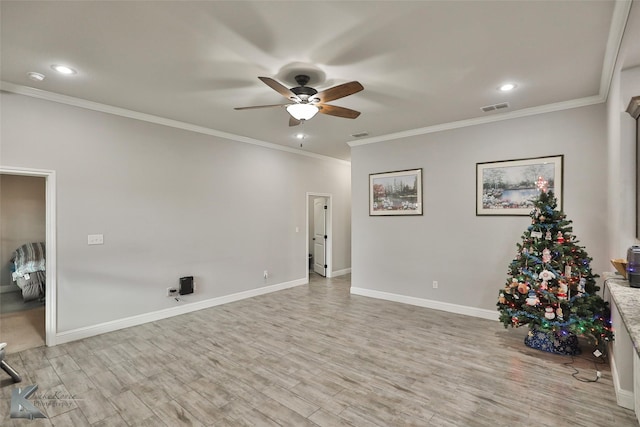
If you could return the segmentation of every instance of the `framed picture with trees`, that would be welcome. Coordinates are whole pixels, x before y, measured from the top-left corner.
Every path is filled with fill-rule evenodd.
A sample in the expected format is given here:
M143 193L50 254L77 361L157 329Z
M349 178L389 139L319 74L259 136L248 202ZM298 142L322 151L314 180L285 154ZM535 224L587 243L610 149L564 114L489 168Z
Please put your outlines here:
M369 175L369 216L394 216L423 215L422 192L422 169L420 169L375 173Z
M541 191L552 191L557 199L558 208L562 210L563 188L563 155L555 155L555 156L477 163L476 168L476 215L507 215L528 216L534 206L534 201L538 198Z

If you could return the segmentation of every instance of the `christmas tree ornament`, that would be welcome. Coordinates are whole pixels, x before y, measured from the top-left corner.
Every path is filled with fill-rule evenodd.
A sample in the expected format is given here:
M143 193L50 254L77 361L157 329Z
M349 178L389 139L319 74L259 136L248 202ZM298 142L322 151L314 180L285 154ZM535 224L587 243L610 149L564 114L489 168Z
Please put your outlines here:
M556 315L559 321L562 321L564 319L563 315L563 311L561 307L558 307L556 310Z
M537 293L533 290L531 290L528 292L528 296L526 300L526 304L530 306L535 306L540 303L540 301L536 294Z
M560 243L564 243L565 241L564 236L563 236L561 231L558 231L557 236L557 242Z
M564 273L565 277L570 277L572 273L572 269L570 265L566 265L565 267L565 271Z
M556 295L559 301L560 300L567 300L568 292L568 288L567 284L563 281L559 281L558 286L558 290Z
M544 282L548 282L556 278L555 274L550 271L545 269L546 270L544 270L540 272L538 277Z
M555 319L555 315L554 311L552 307L549 306L545 308L545 312L544 317L549 320L551 320Z
M550 231L546 231L545 236L545 240L551 240L552 238L551 233Z
M548 248L544 248L542 252L542 262L545 263L549 263L551 260L551 252Z
M522 294L527 294L529 290L529 287L527 283L519 283L518 286L518 292L520 292Z
M543 236L541 231L532 231L530 235L532 236L530 237L537 239L541 239L542 237Z
M501 304L505 304L506 302L505 294L504 293L500 293L499 297L499 301Z

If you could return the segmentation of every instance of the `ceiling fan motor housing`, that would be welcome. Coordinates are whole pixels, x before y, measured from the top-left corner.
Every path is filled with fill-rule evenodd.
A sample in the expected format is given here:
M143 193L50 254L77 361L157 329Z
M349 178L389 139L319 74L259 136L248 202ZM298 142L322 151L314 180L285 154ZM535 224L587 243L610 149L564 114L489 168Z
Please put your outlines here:
M314 88L309 87L305 86L309 81L309 77L305 75L297 75L295 78L297 83L300 85L289 90L299 97L304 101L308 100L308 98L318 93Z

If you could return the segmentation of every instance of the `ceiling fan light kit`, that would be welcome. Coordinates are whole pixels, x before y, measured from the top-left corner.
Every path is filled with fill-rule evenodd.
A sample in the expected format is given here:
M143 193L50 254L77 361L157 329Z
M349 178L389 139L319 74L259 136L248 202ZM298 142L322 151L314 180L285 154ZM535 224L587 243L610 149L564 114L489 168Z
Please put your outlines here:
M293 103L289 104L282 104L242 107L236 107L235 110L241 110L261 108L278 107L284 106L290 115L289 126L294 126L298 125L303 121L311 119L319 112L328 115L345 118L354 119L360 115L360 112L348 108L331 105L324 103L345 97L363 90L363 86L359 82L354 81L335 86L320 92L313 88L305 85L309 82L309 76L301 74L294 77L299 86L289 89L274 79L267 77L258 77L261 81Z
M314 117L317 112L320 111L318 107L312 104L304 103L293 104L285 107L289 114L297 120L308 120Z

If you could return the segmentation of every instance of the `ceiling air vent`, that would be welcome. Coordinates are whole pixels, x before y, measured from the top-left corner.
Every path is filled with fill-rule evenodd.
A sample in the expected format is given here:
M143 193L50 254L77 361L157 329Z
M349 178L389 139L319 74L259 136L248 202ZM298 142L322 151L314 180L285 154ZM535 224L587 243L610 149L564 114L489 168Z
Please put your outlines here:
M367 136L369 135L368 132L364 131L366 132L361 132L352 134L351 136L357 138Z
M502 103L481 107L482 112L488 112L505 109L509 108L509 104L507 102L503 102L505 103Z

